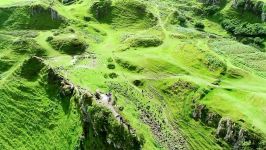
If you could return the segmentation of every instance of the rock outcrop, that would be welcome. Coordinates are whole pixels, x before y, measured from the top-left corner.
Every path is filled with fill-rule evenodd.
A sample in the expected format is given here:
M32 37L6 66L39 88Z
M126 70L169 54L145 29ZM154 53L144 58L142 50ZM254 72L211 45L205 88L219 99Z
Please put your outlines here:
M216 128L219 122L222 117L218 114L217 113L209 112L209 109L204 105L196 105L192 114L192 116L195 120L199 120L203 122L205 124L211 127L212 127Z
M247 130L243 128L238 124L233 122L231 119L227 118L222 118L219 122L218 126L216 130L216 137L224 139L226 142L233 146L234 149L243 149L244 143L246 142L249 144L244 146L251 148L252 149L256 149L260 147L261 138L252 131L251 130Z
M141 149L144 139L139 138L136 134L134 130L131 126L121 115L116 112L114 113L115 109L107 106L101 102L101 95L99 98L98 91L95 95L86 90L78 86L76 86L67 79L62 76L59 72L52 68L48 68L48 83L58 89L59 95L64 101L74 100L75 104L80 115L81 125L82 123L83 132L79 140L79 144L78 149L87 149L85 143L90 143L90 148L95 149L137 149L135 150ZM93 140L102 142L101 144L93 142Z
M50 7L46 8L40 5L36 5L32 7L31 8L31 15L34 15L32 16L44 13L50 13L51 19L54 20L61 20L59 21L63 20L63 17L59 15L59 13L57 11Z
M232 146L232 148L238 150L246 148L252 149L256 149L265 146L263 144L261 135L258 134L251 130L246 129L239 124L234 122L229 118L224 118L220 115L216 113L209 110L206 106L206 105L199 104L197 105L196 105L192 113L192 117L196 120L200 121L204 124L210 127L216 128L215 136L218 138L222 139Z

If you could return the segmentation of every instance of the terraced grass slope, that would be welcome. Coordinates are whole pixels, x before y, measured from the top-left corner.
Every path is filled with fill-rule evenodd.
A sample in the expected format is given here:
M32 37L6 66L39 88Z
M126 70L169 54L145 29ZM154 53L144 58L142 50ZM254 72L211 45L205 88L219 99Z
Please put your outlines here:
M265 51L266 23L263 19L265 2L237 1L213 1L151 0L147 1L135 0L30 0L11 1L5 0L0 2L0 149L142 149L146 150L157 149L265 149L266 125L266 59Z

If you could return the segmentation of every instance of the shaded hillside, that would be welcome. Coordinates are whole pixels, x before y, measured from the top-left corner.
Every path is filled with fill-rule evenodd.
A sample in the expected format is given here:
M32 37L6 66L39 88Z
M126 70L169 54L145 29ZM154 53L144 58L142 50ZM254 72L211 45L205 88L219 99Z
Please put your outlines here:
M147 1L135 0L5 0L0 2L0 129L0 149L78 149L82 150L97 149L172 149L265 149L266 125L265 111L266 105L266 47L265 1L233 0L201 0L197 1L151 0Z

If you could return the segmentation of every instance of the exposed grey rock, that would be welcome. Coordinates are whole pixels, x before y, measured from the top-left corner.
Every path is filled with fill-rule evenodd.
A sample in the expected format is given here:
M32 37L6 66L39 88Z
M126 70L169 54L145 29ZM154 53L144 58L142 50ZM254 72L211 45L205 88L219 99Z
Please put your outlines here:
M50 13L51 19L54 20L63 20L63 17L60 16L57 11L50 7L46 8L44 6L38 5L36 5L32 7L31 10L31 14L34 15L44 13Z
M239 150L244 148L243 145L244 143L248 143L248 145L245 145L245 148L254 149L261 148L259 147L264 147L262 140L262 136L257 133L253 132L255 131L245 129L245 128L241 127L241 125L235 122L234 122L229 118L223 118L218 114L214 112L211 112L206 106L206 105L201 104L197 104L194 108L194 109L192 113L192 117L196 120L198 120L210 127L216 128L216 132L215 134L216 138L218 138L222 139L232 146L233 149Z

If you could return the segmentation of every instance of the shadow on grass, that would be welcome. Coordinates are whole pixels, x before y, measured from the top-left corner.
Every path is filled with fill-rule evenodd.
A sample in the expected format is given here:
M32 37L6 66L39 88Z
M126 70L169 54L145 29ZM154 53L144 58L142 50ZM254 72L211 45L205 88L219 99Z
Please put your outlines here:
M70 114L71 110L71 97L67 96L62 96L60 93L60 87L54 83L55 82L49 83L47 82L46 88L46 92L49 98L51 99L58 100L60 103L62 107L65 114Z

